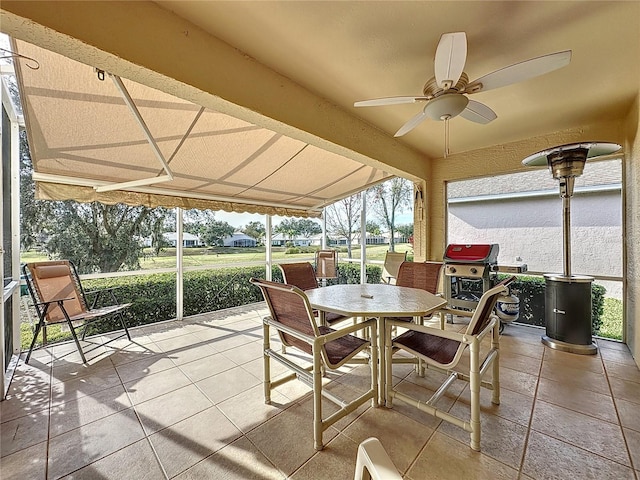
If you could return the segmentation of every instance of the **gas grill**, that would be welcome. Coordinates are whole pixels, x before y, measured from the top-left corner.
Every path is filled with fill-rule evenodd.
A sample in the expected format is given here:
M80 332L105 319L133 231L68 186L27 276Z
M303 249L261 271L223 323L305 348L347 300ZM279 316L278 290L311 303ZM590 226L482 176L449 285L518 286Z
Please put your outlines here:
M497 265L497 259L499 251L499 244L449 244L445 252L444 259L444 293L450 309L474 310L484 292L493 287L496 283L497 273L523 273L527 271L527 265ZM513 315L505 313L501 318L506 324L510 320L517 318L517 312L513 312Z
M473 245L451 244L448 245L443 258L444 262L444 291L446 299L450 308L469 310L475 309L483 293L492 287L491 273L497 271L497 260L499 249L499 244L477 244Z

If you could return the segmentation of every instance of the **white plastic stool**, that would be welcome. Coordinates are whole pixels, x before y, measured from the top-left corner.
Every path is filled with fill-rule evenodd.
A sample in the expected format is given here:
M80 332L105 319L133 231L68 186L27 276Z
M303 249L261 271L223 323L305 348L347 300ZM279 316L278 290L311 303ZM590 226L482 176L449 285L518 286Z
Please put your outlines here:
M358 449L355 475L354 480L403 480L401 476L382 445L377 438L372 437L365 440L359 445Z

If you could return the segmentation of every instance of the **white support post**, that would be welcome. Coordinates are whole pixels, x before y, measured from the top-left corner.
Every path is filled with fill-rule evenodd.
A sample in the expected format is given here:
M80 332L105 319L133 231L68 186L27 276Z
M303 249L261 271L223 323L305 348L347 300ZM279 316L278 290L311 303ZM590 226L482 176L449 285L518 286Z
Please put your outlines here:
M183 260L183 212L182 208L178 207L176 209L176 287L176 316L177 320L183 320L184 316L184 287L183 280L184 282Z
M364 190L361 194L361 256L360 260L361 272L361 284L367 283L366 268L366 193Z
M323 208L322 216L322 220L321 224L322 230L321 247L323 250L327 248L327 238L326 217L326 208L327 207Z
M266 267L265 278L266 280L271 281L272 279L272 219L271 215L266 215L265 224L266 224L265 231L265 238L266 260L265 269Z

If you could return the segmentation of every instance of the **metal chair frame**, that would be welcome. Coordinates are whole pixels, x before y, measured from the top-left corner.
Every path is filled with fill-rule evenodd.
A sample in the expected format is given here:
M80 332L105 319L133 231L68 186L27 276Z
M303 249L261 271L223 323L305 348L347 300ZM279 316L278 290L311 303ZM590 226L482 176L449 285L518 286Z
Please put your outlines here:
M447 378L436 392L426 402L395 390L389 381L384 387L387 406L391 406L393 399L398 399L423 411L460 427L470 433L470 445L473 450L480 451L481 424L480 419L480 386L492 390L492 403L498 405L500 401L499 360L499 320L493 310L498 297L508 291L506 285L516 278L512 276L484 293L464 334L391 319L387 319L385 335L386 378L392 378L392 358L394 353L400 349L414 356L414 362L445 374ZM470 420L462 419L436 407L436 403L457 378L469 382L471 395L470 410ZM469 373L456 370L463 353L468 347L470 354ZM480 352L480 344L486 336L491 336L491 348L481 359ZM442 354L445 343L451 348L457 343L455 354L442 355L442 360L434 359ZM393 326L405 328L406 332L395 338L390 337ZM483 379L490 367L492 371L492 377L490 381Z
M375 344L376 334L376 320L373 319L336 330L316 324L309 301L303 291L292 285L251 278L250 282L260 288L271 314L263 319L263 335L264 387L265 403L270 404L273 389L291 380L298 379L313 389L313 416L314 446L317 451L323 448L323 432L340 419L351 413L370 400L373 406L377 406L378 391L377 370L378 359ZM371 369L371 389L349 402L323 389L322 380L324 369L336 370L346 363L369 364ZM286 357L284 352L280 353L271 348L270 339L270 328L275 328L283 344L297 349L311 355L310 366L304 367ZM332 345L338 346L346 341L356 342L354 350L332 362L328 350ZM293 373L272 381L270 364L271 358L290 369ZM323 397L337 405L340 409L324 419L322 415L322 401ZM279 319L281 314L291 316L303 312L304 318L296 317L295 323L301 327L305 327L307 331L282 323ZM372 341L359 339L350 334L357 331L370 329ZM287 296L284 308L280 300L274 301L277 295ZM359 353L368 351L370 355L355 358Z
M119 304L112 289L85 292L74 264L67 260L26 263L23 267L23 274L38 317L38 321L25 363L28 363L39 334L42 329L43 345L46 345L46 331L47 325L67 323L83 363L87 363L85 355L75 330L84 326L81 339L85 340L88 324L116 315L125 333L102 344L103 345L126 335L129 340L131 339L122 311L132 304ZM64 285L62 281L53 292L45 287L46 279L64 278L68 280ZM114 304L106 307L97 307L100 297L102 293L108 293ZM93 301L90 305L87 300L87 295L95 294ZM80 320L82 325L74 326Z

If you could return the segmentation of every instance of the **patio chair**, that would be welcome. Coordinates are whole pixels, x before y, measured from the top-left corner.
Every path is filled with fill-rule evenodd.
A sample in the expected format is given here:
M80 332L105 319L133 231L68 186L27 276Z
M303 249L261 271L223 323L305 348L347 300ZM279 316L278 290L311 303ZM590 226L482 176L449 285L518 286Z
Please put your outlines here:
M278 266L282 273L285 284L293 285L304 291L316 288L318 288L316 273L310 262L300 262L298 263L293 263L279 264ZM329 312L325 312L324 317L324 323L327 325L333 325L349 318L340 314ZM314 316L318 318L319 312L314 310Z
M459 333L391 319L387 321L385 334L386 378L392 379L392 358L395 351L403 350L415 357L415 361L427 365L427 371L432 369L446 374L447 378L442 385L428 400L417 399L394 389L389 381L385 386L386 405L391 407L393 399L398 399L436 417L452 423L470 433L470 447L479 452L481 431L480 416L480 386L493 391L492 403L498 405L500 401L499 374L499 320L493 310L499 296L507 292L506 286L516 278L510 277L483 294L465 332ZM434 406L437 402L456 379L464 380L470 382L470 421L464 420ZM492 334L491 348L481 356L480 345L487 334ZM391 338L391 330L393 326L400 326L408 330L395 338ZM470 362L468 367L460 363L463 353L469 347ZM482 378L492 366L492 377L490 381Z
M83 363L87 363L84 353L77 336L76 329L84 327L81 339L84 340L88 324L114 316L118 319L127 337L131 340L122 311L132 304L118 304L112 289L106 289L101 291L85 292L80 281L76 268L72 262L65 260L28 263L23 266L23 274L38 317L38 321L25 363L28 363L39 333L42 329L43 335L43 345L46 345L46 329L49 324L67 324L75 342ZM98 307L102 293L108 294L113 304L105 307ZM87 299L87 295L95 295L90 305ZM124 334L111 340L121 338Z
M385 254L384 265L383 263L382 281L385 283L394 284L396 280L400 266L406 259L406 252L393 252L387 251Z
M302 290L292 285L251 278L250 282L260 288L271 314L263 319L263 332L264 388L265 402L270 405L272 389L289 381L297 378L313 389L313 414L314 446L317 451L323 448L323 432L337 421L355 410L369 400L376 406L378 393L377 377L376 320L370 320L345 327L338 330L316 324L308 299ZM341 399L323 389L322 378L324 369L335 370L347 363L370 364L371 388L350 402ZM284 346L295 348L311 356L311 366L304 367L272 349L270 345L270 328L275 328ZM275 381L271 381L270 363L272 358L294 372ZM322 413L322 397L338 405L338 410L324 419ZM372 340L365 340L351 334L357 331L370 329ZM355 358L360 352L370 352L370 358L367 356Z
M440 262L425 262L421 263L405 261L400 265L397 276L396 285L405 287L418 288L433 294L438 294L438 288L443 264ZM395 317L399 320L408 321L413 321L412 317ZM444 328L442 318L441 320L441 328Z
M316 266L315 270L316 278L320 280L334 279L339 277L337 268L338 264L338 252L335 250L317 250L315 256L315 264Z
M356 460L356 470L354 480L402 480L402 477L396 468L380 441L376 437L371 437L359 443Z

